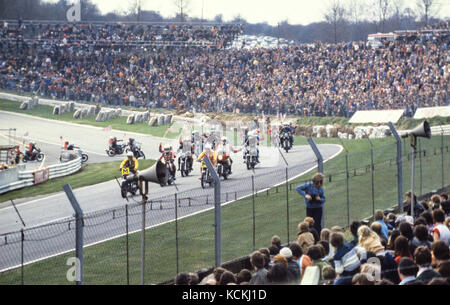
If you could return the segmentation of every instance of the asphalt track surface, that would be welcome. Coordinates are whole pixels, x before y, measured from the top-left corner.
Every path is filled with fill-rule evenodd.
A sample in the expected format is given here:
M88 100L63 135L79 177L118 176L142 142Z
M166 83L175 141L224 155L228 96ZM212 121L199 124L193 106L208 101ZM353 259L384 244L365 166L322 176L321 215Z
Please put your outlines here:
M91 162L103 162L113 159L106 156L105 150L107 141L111 134L125 139L132 136L142 143L144 152L148 158L156 159L160 155L156 148L163 139L151 136L120 131L105 131L101 128L43 119L12 113L0 112L0 128L17 128L17 136L26 133L44 148L49 157L59 154L61 145L60 136L81 147L88 153ZM68 228L67 220L73 217L73 210L65 194L61 192L51 195L19 202L17 206L27 228L34 227L28 234L25 253L26 263L74 250L74 223ZM252 171L247 170L240 152L233 156L233 175L226 181L221 181L221 203L230 204L233 200L248 196L252 192L251 177L254 176L255 188L258 192L286 181L286 161L288 165L288 178L292 179L315 168L317 164L315 155L309 146L296 146L287 154L273 148L260 147L260 164ZM73 190L85 214L96 215L85 220L84 241L87 246L125 234L124 206L128 203L134 206L129 215L129 231L138 230L141 226L141 207L137 205L141 196L130 197L126 200L121 198L118 182L114 180ZM178 171L175 185L163 187L150 183L147 208L146 226L151 227L172 221L174 217L175 192L179 201L178 217L185 217L213 208L213 188L202 189L200 185L199 165L197 162L190 176L182 178ZM17 232L8 235L6 241L4 235L0 237L0 271L20 265L20 229L24 228L12 205L0 209L0 233ZM338 145L318 145L325 161L341 153L342 147ZM117 209L117 213L111 218L111 212L103 213L107 210ZM44 224L55 221L61 222L50 227ZM117 160L123 159L122 155Z

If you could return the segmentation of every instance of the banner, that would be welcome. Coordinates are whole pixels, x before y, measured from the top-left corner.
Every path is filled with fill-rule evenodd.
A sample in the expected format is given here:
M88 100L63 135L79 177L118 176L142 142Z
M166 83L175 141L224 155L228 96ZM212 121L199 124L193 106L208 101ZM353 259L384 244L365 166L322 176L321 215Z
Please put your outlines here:
M34 184L36 185L44 183L49 180L49 168L42 168L44 169L40 169L34 172L33 171L34 179Z

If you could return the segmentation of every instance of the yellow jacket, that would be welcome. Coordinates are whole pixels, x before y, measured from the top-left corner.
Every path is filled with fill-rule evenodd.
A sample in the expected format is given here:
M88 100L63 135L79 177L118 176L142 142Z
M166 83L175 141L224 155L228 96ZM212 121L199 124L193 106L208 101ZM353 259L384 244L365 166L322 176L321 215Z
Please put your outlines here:
M123 160L120 166L120 170L121 169L125 167L128 167L132 173L138 170L139 164L137 159L133 157L131 161L131 163L127 157L125 160Z
M212 152L212 156L209 156L209 158L214 167L216 165L217 161L217 155L215 151L213 149ZM206 154L206 153L204 150L199 156L197 159L197 161L202 161L202 160Z

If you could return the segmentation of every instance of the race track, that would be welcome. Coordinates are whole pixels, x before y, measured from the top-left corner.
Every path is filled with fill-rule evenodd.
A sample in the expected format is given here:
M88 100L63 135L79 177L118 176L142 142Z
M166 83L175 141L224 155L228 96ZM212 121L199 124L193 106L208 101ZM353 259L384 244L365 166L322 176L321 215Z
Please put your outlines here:
M0 128L17 128L17 134L20 135L28 131L30 137L35 138L38 143L46 143L50 155L60 148L59 137L63 136L84 149L90 154L90 160L100 162L110 159L105 154L105 146L110 135L128 137L131 133L112 131L105 131L99 128L0 112ZM199 178L199 166L196 162L193 173L188 177L182 178L177 171L176 186L161 187L155 184L149 184L149 200L162 208L149 210L147 214L147 226L154 226L174 219L174 197L181 199L178 218L212 208L213 189L201 189ZM285 162L279 151L272 148L260 147L261 162L253 172L246 169L242 159L242 153L238 153L233 156L233 174L228 181L221 181L222 203L247 196L252 193L251 176L255 176L255 189L259 191L284 182L286 177ZM64 192L22 202L17 207L25 223L27 228L70 217L74 213ZM121 198L118 183L114 180L73 190L85 214L106 209L120 208L129 203L134 203L140 200L139 195L127 200ZM26 262L33 261L74 249L74 230L67 230L66 222L63 228L41 228L33 229L32 234L37 237L49 235L49 229L53 229L60 234L44 246L36 245L27 249ZM287 154L283 153L284 158L288 164L288 175L290 180L317 166L315 155L309 146L297 146ZM20 242L20 232L8 236L7 243L0 236L0 271L20 264ZM85 245L91 244L123 234L123 216L108 220L107 226L96 226L94 230L85 229ZM8 206L0 210L0 234L17 231L23 227L13 207ZM162 139L146 135L131 134L139 141L143 143L143 151L150 158L154 159L160 157L157 148ZM318 145L325 161L341 152L342 147L337 145ZM129 216L129 225L130 231L139 229L141 216L137 213ZM94 222L101 223L103 216L98 216ZM136 212L141 210L137 207Z

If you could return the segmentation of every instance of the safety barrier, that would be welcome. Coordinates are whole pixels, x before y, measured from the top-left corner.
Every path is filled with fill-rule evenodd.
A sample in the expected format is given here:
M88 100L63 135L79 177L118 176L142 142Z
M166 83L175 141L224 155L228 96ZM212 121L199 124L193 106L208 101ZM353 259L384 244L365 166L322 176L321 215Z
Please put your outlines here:
M76 158L71 161L64 163L52 165L45 168L44 170L48 171L48 175L42 182L42 177L38 182L36 175L40 170L23 171L19 172L18 177L19 180L0 186L0 194L1 194L28 186L30 186L44 182L50 179L66 176L74 173L80 170L82 162L81 157L77 155Z

